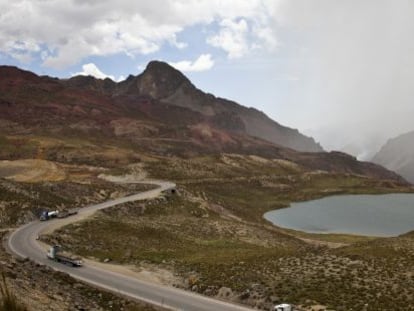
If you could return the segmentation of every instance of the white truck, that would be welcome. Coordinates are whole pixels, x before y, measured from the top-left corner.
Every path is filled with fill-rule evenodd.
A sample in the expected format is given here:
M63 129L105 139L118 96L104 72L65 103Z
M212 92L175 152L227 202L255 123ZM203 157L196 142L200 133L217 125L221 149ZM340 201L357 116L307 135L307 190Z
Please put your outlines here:
M59 245L53 245L49 250L46 257L52 260L76 267L81 267L83 264L82 260L80 257L69 255L71 254L64 253L60 250L63 248Z
M273 310L276 311L294 311L292 305L288 304L284 304L286 303L282 304L281 304L274 306Z

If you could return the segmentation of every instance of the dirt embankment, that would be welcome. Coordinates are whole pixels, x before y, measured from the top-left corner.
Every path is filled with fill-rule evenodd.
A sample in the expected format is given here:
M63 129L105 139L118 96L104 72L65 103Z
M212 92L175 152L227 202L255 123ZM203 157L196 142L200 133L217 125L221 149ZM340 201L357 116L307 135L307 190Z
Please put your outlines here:
M0 162L0 177L13 180L19 182L28 182L53 181L61 181L66 178L66 174L64 170L57 164L53 162L44 160L34 159L26 159L22 160L18 160L10 161L5 160Z

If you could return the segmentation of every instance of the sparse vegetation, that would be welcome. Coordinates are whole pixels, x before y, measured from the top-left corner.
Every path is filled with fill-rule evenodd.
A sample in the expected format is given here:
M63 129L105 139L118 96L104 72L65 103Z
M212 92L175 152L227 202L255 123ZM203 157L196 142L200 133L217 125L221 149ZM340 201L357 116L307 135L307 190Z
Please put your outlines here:
M26 138L20 138L12 137L10 138L6 136L0 135L0 160L5 159L19 159L32 158L36 156L37 152L38 145L34 142L30 141Z
M391 310L394 304L401 310L410 310L414 297L408 290L412 285L412 236L381 240L341 235L313 235L274 228L262 218L263 212L287 206L292 201L307 200L340 193L379 193L411 190L395 183L351 174L313 171L285 159L268 159L256 156L227 154L192 157L187 159L137 154L122 142L103 146L80 139L72 139L36 137L32 140L49 146L42 155L47 159L58 161L68 174L67 179L57 182L16 183L10 180L0 180L1 226L5 228L31 219L38 208L47 207L52 208L77 207L146 189L133 185L117 185L95 178L100 173L122 176L130 171L123 164L139 161L152 177L177 181L180 195L146 202L130 203L99 212L95 217L63 229L46 238L49 242L62 244L72 252L101 261L108 259L113 263L157 266L171 271L182 280L174 285L211 296L217 295L264 309L275 303L288 301L302 306L302 310L310 310L317 305L336 310ZM104 310L113 297L102 295L98 303ZM109 169L83 166L88 165L104 165ZM133 311L142 307L131 306Z
M287 301L300 305L305 311L307 306L322 305L331 310L391 310L397 298L400 310L410 310L414 298L408 291L413 281L405 276L412 270L412 254L406 251L411 247L408 241L397 253L383 257L387 249L374 254L375 259L368 256L382 240L344 235L313 235L272 228L262 218L262 214L267 210L285 206L294 200L305 200L333 193L366 193L391 191L380 182L351 175L311 174L297 168L287 176L285 172L269 174L248 167L248 177L244 177L243 168L230 173L214 170L212 166L218 160L217 167L228 165L215 158L202 157L198 163L177 160L164 166L160 163L150 163L152 172L158 170L168 175L168 169L172 170L174 177L180 170L180 196L139 203L132 203L100 212L95 218L63 229L49 238L66 245L77 253L100 260L109 258L115 263L140 265L147 262L170 269L182 277L184 287L208 295L218 295L221 288L231 288L231 294L227 298L254 305L259 308L268 308L272 304ZM392 264L386 260L391 257L400 259L404 264L404 269L398 269L397 260ZM234 159L232 165L243 164L244 158ZM345 244L349 246L332 249L328 247L331 243L338 246ZM395 298L389 299L387 293L392 287ZM318 243L301 242L302 237ZM394 245L398 240L385 239ZM360 252L364 254L361 258L355 259ZM199 178L192 178L194 170Z
M324 153L297 152L282 145L320 152L320 148L313 140L269 120L264 114L197 90L182 74L160 62L153 62L139 78L130 77L121 84L87 77L80 77L63 80L41 77L7 66L3 67L0 82L0 160L45 161L61 173L57 178L34 177L26 180L4 179L23 171L7 162L0 169L0 237L9 228L33 220L39 208L59 209L83 206L140 191L149 187L115 184L98 178L99 174L123 175L129 171L128 165L137 163L153 177L178 182L179 195L151 201L124 204L98 213L92 218L72 225L44 238L50 242L62 244L72 252L103 261L140 266L150 265L167 269L181 281L174 285L211 296L216 296L267 309L273 304L286 301L300 305L302 310L414 310L413 279L413 234L387 239L378 239L341 235L312 235L273 227L261 217L267 211L287 206L290 202L308 200L334 194L414 191L400 177L378 166L359 162L355 158L339 152ZM152 308L136 304L76 281L67 275L27 261L17 262L0 251L1 262L15 291L37 307L50 304L49 310L67 310L73 301L80 302L76 309L113 310L152 310ZM15 300L4 283L1 292L3 297L11 297L5 308L10 311Z
M0 292L1 296L0 305L0 311L27 311L27 308L20 303L17 299L15 295L12 293L8 287L4 274L1 275Z
M141 184L121 185L115 185L96 178L95 183L85 184L64 181L60 182L20 183L8 180L0 179L0 229L22 223L37 217L41 209L50 209L48 210L78 208L96 202L101 202L117 196L127 195L148 189L154 186Z
M211 203L222 205L236 215L246 220L254 220L259 223L264 222L262 215L267 211L285 207L292 202L304 201L336 194L359 194L384 193L404 191L412 191L410 188L385 184L383 181L350 174L338 174L319 171L315 172L285 160L270 160L257 157L234 155L207 156L188 160L180 159L164 159L147 163L147 168L152 176L159 178L163 177L175 180L197 196L201 197Z

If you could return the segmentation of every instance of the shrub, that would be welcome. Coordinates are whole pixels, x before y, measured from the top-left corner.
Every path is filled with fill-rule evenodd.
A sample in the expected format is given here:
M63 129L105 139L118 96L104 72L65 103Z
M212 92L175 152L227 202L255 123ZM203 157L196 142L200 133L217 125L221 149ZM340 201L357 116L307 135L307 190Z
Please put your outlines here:
M15 296L9 289L7 286L6 280L4 274L2 274L2 281L0 285L1 300L0 301L0 311L27 311L27 308L18 302L16 297Z

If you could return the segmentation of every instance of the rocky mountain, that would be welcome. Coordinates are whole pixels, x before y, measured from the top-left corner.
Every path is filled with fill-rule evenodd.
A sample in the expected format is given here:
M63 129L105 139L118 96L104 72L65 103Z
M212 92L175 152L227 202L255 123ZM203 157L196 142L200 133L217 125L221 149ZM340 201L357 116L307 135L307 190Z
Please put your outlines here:
M413 131L389 140L380 150L373 158L372 161L398 173L412 183L414 183L414 131Z
M101 80L90 77L79 76L64 80L37 75L14 67L0 65L0 159L36 158L61 162L85 162L107 166L135 161L143 154L154 156L175 156L188 158L201 155L227 153L255 155L292 161L308 169L350 174L354 174L406 183L401 177L377 165L361 162L350 156L340 153L325 153L314 140L292 129L284 127L267 117L264 113L203 92L195 87L184 75L165 63L154 61L149 63L144 72L137 76L129 76L124 82L116 83L108 79ZM120 152L111 151L123 147L125 158L121 160ZM41 145L35 144L41 136ZM109 147L104 150L98 151L105 146ZM52 138L54 147L50 148Z
M184 108L200 114L211 121L217 127L235 132L260 138L276 144L297 150L315 152L322 151L321 145L315 143L314 139L301 134L298 130L292 129L281 125L271 119L263 113L253 108L247 108L229 100L218 98L213 95L205 93L194 86L189 79L180 72L164 62L152 61L148 65L144 72L137 76L130 76L124 81L117 84L108 79L99 81L89 77L75 77L66 82L70 85L92 89L103 93L118 96L145 96L173 106Z

